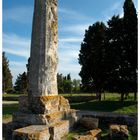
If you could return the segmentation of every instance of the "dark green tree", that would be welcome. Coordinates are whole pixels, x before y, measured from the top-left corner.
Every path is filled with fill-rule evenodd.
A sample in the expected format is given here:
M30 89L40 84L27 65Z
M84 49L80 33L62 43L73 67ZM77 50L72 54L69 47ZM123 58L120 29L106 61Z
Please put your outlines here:
M72 91L72 82L70 74L66 75L68 76L63 76L63 75L58 73L57 76L57 81L58 89L58 93L71 93Z
M128 69L126 66L127 66L126 55L126 51L124 47L123 40L123 18L119 18L119 16L113 16L108 22L108 27L106 33L106 54L105 61L107 69L106 74L107 79L106 80L106 90L110 92L117 92L121 93L122 101L123 99L124 94L128 92L128 75L125 75Z
M16 92L20 93L21 94L26 94L27 93L28 85L27 75L25 71L23 74L19 74L17 77L14 88Z
M71 93L72 91L72 83L70 74L68 74L64 79L64 91L67 93Z
M13 89L12 79L12 75L10 70L9 67L9 62L5 55L5 52L3 52L2 57L2 78L3 76L2 80L3 84L2 82L3 93L5 92L9 92L8 91Z
M101 94L104 90L105 76L105 62L104 64L105 58L105 43L106 37L105 33L106 31L106 27L104 23L102 22L96 22L96 23L89 27L85 34L85 37L81 45L81 48L79 56L79 62L82 67L79 75L81 76L82 82L82 87L87 90L89 91L93 91L93 88L99 98L100 101L101 99Z
M64 82L63 75L58 73L57 76L57 83L58 89L58 93L64 93L64 87L63 80Z
M124 47L126 51L126 54L128 66L129 71L128 71L130 87L132 87L129 89L130 91L135 93L134 99L136 100L137 86L137 79L138 63L138 22L136 9L132 0L125 0L123 8L124 10L124 16L123 20L124 24Z

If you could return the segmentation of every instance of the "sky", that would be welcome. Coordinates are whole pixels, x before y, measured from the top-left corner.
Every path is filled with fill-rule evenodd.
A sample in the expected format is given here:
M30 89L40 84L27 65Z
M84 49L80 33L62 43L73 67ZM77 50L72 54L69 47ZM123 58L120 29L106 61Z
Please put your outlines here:
M78 58L80 47L81 42L83 41L85 30L91 25L98 21L102 21L106 24L107 21L114 15L118 15L123 16L123 6L124 0L58 0L58 56L59 60L58 67L58 72L64 75L71 74L72 79L77 78L75 79L80 79L79 74L81 68L78 62ZM27 61L30 55L31 31L32 33L32 21L34 5L34 0L3 0L3 14L2 12L3 19L2 26L3 24L2 39L3 51L5 52L7 57L9 61L9 66L13 76L13 81L14 83L18 75L26 71L26 67ZM135 7L138 8L137 0L134 0Z

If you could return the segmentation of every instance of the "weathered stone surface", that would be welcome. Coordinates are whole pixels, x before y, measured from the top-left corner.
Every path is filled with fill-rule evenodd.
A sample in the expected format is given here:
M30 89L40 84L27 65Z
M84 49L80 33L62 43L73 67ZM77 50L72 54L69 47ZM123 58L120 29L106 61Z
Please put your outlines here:
M102 130L98 128L91 130L88 132L89 135L93 135L91 136L98 138L96 139L100 139Z
M19 112L15 112L14 114L13 112L13 122L16 123L20 123L32 125L44 125L44 124L48 125L48 120L47 122L46 115L44 114L32 114Z
M98 128L98 125L99 119L90 117L84 117L80 119L80 124L88 129L93 129Z
M77 115L77 110L71 109L66 111L65 112L65 119L69 120L70 124L70 127L71 129L75 126L79 119Z
M58 32L57 21L58 23L57 10L57 0L35 0L35 4L33 22L32 36L31 47L31 51L29 67L29 96L39 96L54 95L58 95L57 84L57 60L57 46L58 42L57 40Z
M61 140L62 138L63 137L68 134L69 130L69 121L65 120L58 122L53 125L49 127L51 138L50 136L50 140Z
M30 107L33 113L40 114L51 113L59 111L65 111L71 108L70 107L68 100L61 96L40 96L38 97L33 97L32 100L33 104L31 104L31 107Z
M89 131L85 134L83 135L73 136L72 140L100 140L101 138L101 129L97 128L98 129L94 129Z
M28 100L28 96L20 96L19 99L19 109L18 107L19 111L25 112L28 112L28 106L29 108Z
M74 136L73 135L72 140L98 140L96 138L91 135L85 135L83 136Z
M118 125L112 124L114 125L110 125L110 135L111 139L118 138L122 138L130 136L129 135L129 133L127 125Z
M71 129L77 121L77 117L74 115L72 115L76 113L73 113L77 111L68 110L70 111L59 111L47 114L32 114L28 113L18 112L13 113L13 122L18 124L22 124L20 123L25 124L22 126L27 125L50 125L58 122L62 120L68 120L70 124Z
M58 110L62 111L66 111L70 109L69 101L65 98L63 96L59 96L59 105Z
M49 113L51 114L46 114L46 118L49 124L53 124L58 122L64 119L65 119L65 112L63 111L57 111L59 112Z
M44 125L32 125L27 127L26 127L15 130L14 129L13 136L13 140L48 140L50 139L50 135L48 127Z

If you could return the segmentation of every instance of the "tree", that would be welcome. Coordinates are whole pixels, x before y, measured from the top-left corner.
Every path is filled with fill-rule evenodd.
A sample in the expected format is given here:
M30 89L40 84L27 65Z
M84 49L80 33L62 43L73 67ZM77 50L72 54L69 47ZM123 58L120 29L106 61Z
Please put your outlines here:
M75 94L76 93L80 91L80 80L74 79L73 78L72 84L72 88L73 86L72 90Z
M124 16L123 18L119 18L119 16L113 16L111 20L108 21L107 38L107 57L108 70L107 77L108 77L107 81L108 81L107 87L109 91L117 92L121 93L121 98L122 102L124 99L124 95L128 95L129 92L133 92L135 93L135 97L136 99L137 85L137 17L136 10L132 1L133 0L126 0L124 4Z
M70 74L69 73L66 77L65 76L63 81L64 87L64 91L67 93L71 93L72 91L72 83Z
M12 76L11 72L9 68L9 62L5 55L5 52L3 52L2 57L2 62L3 60L2 67L3 72L2 70L3 78L3 85L2 83L3 87L3 92L7 92L8 90L12 90L13 88L12 80Z
M27 75L25 71L23 74L19 74L17 77L14 88L15 90L16 91L22 94L26 94L27 93L28 85Z
M105 42L106 38L105 34L106 30L106 27L103 22L96 22L96 23L89 27L85 34L85 37L81 45L81 48L79 56L79 62L82 67L79 75L81 76L82 81L82 85L85 89L89 91L93 91L94 90L97 94L99 98L100 101L101 99L101 93L102 93L104 89L105 73L105 65L104 60L105 62Z
M57 83L58 89L58 93L64 93L64 89L63 82L64 78L63 80L63 75L58 73L57 76Z
M118 16L113 16L108 22L108 27L106 33L106 58L105 56L106 62L107 71L106 75L107 77L106 82L107 80L106 86L106 90L112 92L117 92L121 93L123 99L124 93L126 93L128 90L128 86L127 82L128 82L127 78L125 74L126 70L127 70L126 65L126 50L124 49L123 40L123 19Z
M137 86L137 79L138 63L138 45L138 24L137 13L134 4L132 0L125 0L123 8L124 10L124 16L123 20L124 24L124 46L126 49L126 55L129 68L129 79L131 87L130 91L135 93L134 99L136 100Z

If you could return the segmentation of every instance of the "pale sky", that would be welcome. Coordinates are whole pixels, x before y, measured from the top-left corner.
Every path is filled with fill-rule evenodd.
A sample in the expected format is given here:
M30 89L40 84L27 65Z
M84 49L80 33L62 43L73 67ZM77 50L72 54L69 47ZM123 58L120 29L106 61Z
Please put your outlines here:
M107 20L111 18L114 14L117 15L123 16L123 6L124 0L67 0L58 0L58 16L59 20L58 24L59 28L59 39L58 52L59 60L58 69L59 73L66 74L70 73L72 78L80 79L79 74L80 70L80 66L78 62L78 56L80 48L80 45L83 39L85 31L88 27L88 26L93 24L97 21L102 21L106 23ZM27 61L29 57L30 51L31 34L32 26L32 20L33 12L34 0L3 0L3 51L5 51L8 58L9 59L10 69L12 73L14 83L18 74L26 71L26 67ZM137 9L137 0L134 0L135 6Z

